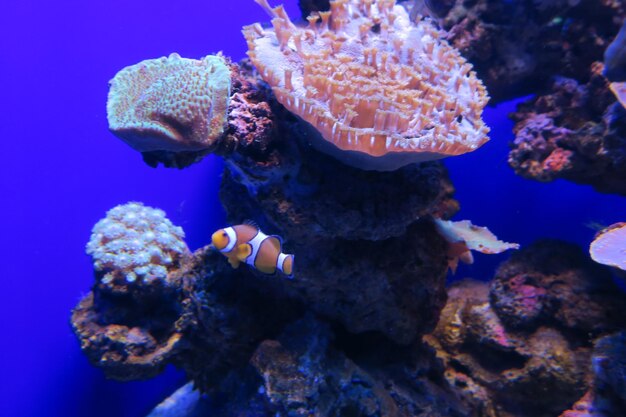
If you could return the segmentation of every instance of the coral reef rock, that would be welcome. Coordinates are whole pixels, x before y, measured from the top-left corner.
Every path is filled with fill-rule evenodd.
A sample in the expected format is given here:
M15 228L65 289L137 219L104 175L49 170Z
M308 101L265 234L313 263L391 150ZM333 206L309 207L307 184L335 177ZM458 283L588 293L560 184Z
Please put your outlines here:
M592 66L591 76L587 82L581 83L569 78L560 78L555 81L550 94L541 95L519 105L512 117L515 122L514 131L516 137L509 155L509 165L521 176L541 181L550 181L561 178L582 184L590 184L599 191L626 195L626 165L622 162L626 157L626 110L619 104L611 91L607 80L601 74L602 66L599 62Z
M443 16L434 18L447 33L448 42L473 64L479 78L483 80L494 102L540 92L549 85L554 76L568 77L584 84L589 78L589 68L594 61L603 61L603 52L618 32L626 14L623 2L614 0L553 0L519 1L479 0L475 1L455 0L452 5L446 5L447 13ZM440 3L444 0L435 0L427 3ZM408 8L414 2L406 2Z
M220 417L237 415L260 416L333 416L337 415L399 417L410 416L427 417L455 417L468 416L469 411L456 399L443 380L435 381L426 379L433 362L432 353L421 351L419 361L409 355L409 349L402 349L393 356L388 355L397 348L384 343L374 343L351 347L344 346L341 337L336 337L328 325L308 315L286 328L276 339L269 339L262 342L252 356L248 367L224 380L220 387L195 403L195 409L202 408L202 404L214 404L210 415ZM177 401L182 407L197 398L197 393L189 392L190 401ZM197 414L181 412L178 417L191 417Z
M430 162L407 166L392 172L364 171L347 166L309 145L302 121L290 115L256 79L242 66L237 78L241 79L241 96L253 91L264 95L271 111L262 110L255 119L255 112L243 110L247 101L241 101L241 112L251 116L251 125L271 126L242 141L232 135L232 152L225 155L226 169L223 175L220 196L231 224L239 224L248 219L255 221L263 231L283 237L285 251L295 254L297 261L293 281L279 283L295 298L301 300L318 313L338 321L354 332L381 331L401 343L407 343L434 326L439 309L443 306L445 294L444 285L447 265L445 241L434 228L429 217L448 218L459 208L451 197L453 190L444 167L440 163Z
M221 255L207 247L186 258L179 268L168 275L168 285L137 280L131 284L115 281L111 283L114 287L120 285L122 289L110 288L97 283L89 294L81 300L72 315L72 326L81 343L81 348L93 364L102 368L107 376L123 380L151 377L161 372L167 364L173 364L183 369L199 388L206 389L234 369L245 364L259 342L279 328L297 311L288 300L282 300L279 291L275 291L273 296L259 296L266 288L242 285L250 278L222 263Z
M262 77L271 87L279 102L290 111L313 126L318 133L308 136L313 145L346 163L363 169L394 170L407 164L463 154L477 149L488 140L488 129L480 117L488 99L485 88L460 54L443 39L443 34L425 19L413 25L404 8L391 1L363 2L352 0L335 0L330 2L330 11L310 14L308 27L299 27L293 24L281 6L271 9L266 1L259 1L272 17L273 29L265 29L258 24L245 27L244 31L248 44L250 58Z
M221 56L207 56L200 60L182 58L175 53L167 57L142 61L135 65L124 68L111 80L107 106L109 129L133 148L143 153L148 159L159 158L174 166L177 154L183 155L182 159L194 159L195 154L203 155L214 148L216 142L222 135L225 128L230 96L230 71L226 60Z
M625 412L626 408L626 332L622 331L599 339L595 342L592 360L595 377L594 384L594 389L597 396L603 398Z
M588 259L577 246L557 241L540 241L512 255L510 260L500 266L492 283L465 280L453 284L448 293L448 300L435 331L423 339L435 348L446 368L445 375L450 384L456 387L470 407L485 416L520 417L548 417L563 412L590 389L591 373L592 339L624 325L624 301L626 297L613 282L607 270Z
M535 243L531 248L513 254L510 259L499 267L491 286L491 302L501 319L510 326L532 328L541 323L552 323L562 328L595 334L612 330L624 325L626 321L626 310L624 294L614 282L608 269L592 262L578 246L555 240L544 240Z
M595 341L592 356L593 379L590 390L578 401L574 405L571 410L564 412L560 417L609 417L626 415L626 332L621 331L600 338Z

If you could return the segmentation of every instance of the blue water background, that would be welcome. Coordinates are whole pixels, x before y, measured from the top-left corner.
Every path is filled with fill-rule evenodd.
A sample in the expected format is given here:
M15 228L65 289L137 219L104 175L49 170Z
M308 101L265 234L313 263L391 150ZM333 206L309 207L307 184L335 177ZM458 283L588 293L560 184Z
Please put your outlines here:
M105 109L108 81L122 67L175 52L194 59L220 50L237 61L245 55L245 43L240 33L240 26L268 18L252 0L202 1L38 1L5 1L0 9L0 283L0 417L38 417L43 416L140 417L184 380L182 374L172 369L152 381L123 383L108 380L84 358L69 325L70 310L93 284L90 260L83 252L92 226L112 206L134 200L164 209L173 222L184 227L192 250L208 243L210 233L225 222L217 198L221 161L213 156L183 171L148 168L138 154L108 132ZM558 237L587 246L594 234L587 222L610 223L626 219L626 203L622 197L598 194L588 187L563 182L541 184L516 177L506 163L511 124L505 115L513 109L511 102L486 112L485 119L492 128L492 141L475 153L447 160L462 208L457 218L471 218L475 224L486 225L503 239L528 244L538 237ZM475 265L461 268L456 277L490 278L494 267L507 256L478 256ZM299 16L295 0L288 0L286 6L290 16Z

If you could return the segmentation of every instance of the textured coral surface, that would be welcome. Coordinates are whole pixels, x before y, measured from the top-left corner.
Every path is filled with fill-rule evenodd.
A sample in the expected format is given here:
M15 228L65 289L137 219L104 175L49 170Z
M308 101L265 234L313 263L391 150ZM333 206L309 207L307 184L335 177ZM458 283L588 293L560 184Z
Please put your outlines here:
M182 228L174 226L165 216L164 212L158 209L147 207L140 203L128 203L116 207L108 211L106 217L98 222L93 228L91 238L87 245L87 253L92 257L95 271L102 275L101 282L108 285L115 279L125 280L129 285L138 280L149 282L156 280L166 280L169 271L177 269L182 258L190 253L184 241L184 233Z
M268 339L259 344L250 361L250 366L232 375L222 383L219 392L199 397L184 387L172 400L177 402L169 407L170 414L151 414L150 417L190 417L208 415L223 417L235 415L258 416L324 416L339 415L393 417L458 417L471 415L469 410L458 401L442 379L425 380L425 374L440 372L432 364L432 353L424 350L412 356L409 349L401 350L375 339L363 339L360 346L346 346L345 341L333 334L331 327L309 315L287 327L277 338ZM196 414L196 410L205 410L205 414ZM187 406L190 402L194 405L189 412Z
M626 195L626 110L622 107L608 87L608 81L601 75L602 65L597 63L592 65L590 79L584 84L570 78L560 78L555 81L550 92L532 99L520 105L512 117L515 122L514 132L516 137L509 156L509 163L517 174L540 181L551 181L561 177L578 183L592 185L599 191Z
M449 32L449 42L460 51L462 55L472 63L495 101L538 92L549 85L555 75L572 78L584 83L589 79L589 67L595 61L601 61L605 49L617 33L625 14L623 2L614 0L590 0L570 1L534 0L512 1L488 0L470 1L456 0L447 13L438 20L442 27Z
M320 135L311 135L310 139L315 146L349 164L366 169L391 170L413 162L429 160L473 151L486 142L488 129L481 119L482 110L488 99L484 87L466 61L442 39L442 35L429 21L411 22L404 8L395 5L395 1L362 2L354 0L339 0L330 3L330 11L308 16L310 26L302 28L294 25L281 7L271 9L262 2L272 16L273 29L264 29L258 24L243 28L248 44L250 58L262 77L272 88L279 102L289 110L315 127Z
M591 374L591 338L621 327L624 323L624 296L613 282L607 270L584 258L583 252L576 246L557 241L542 241L513 254L510 260L500 266L492 283L465 280L453 285L448 292L449 298L436 329L425 341L435 347L446 368L446 379L461 391L467 402L486 416L554 416L568 408L590 388Z
M142 61L135 65L124 68L111 80L107 106L107 113L110 130L136 150L148 155L148 161L155 158L160 160L170 166L184 166L183 160L189 159L194 160L194 155L213 148L217 140L222 136L225 126L230 97L230 72L223 56L207 56L200 60L182 58L175 53L167 57Z

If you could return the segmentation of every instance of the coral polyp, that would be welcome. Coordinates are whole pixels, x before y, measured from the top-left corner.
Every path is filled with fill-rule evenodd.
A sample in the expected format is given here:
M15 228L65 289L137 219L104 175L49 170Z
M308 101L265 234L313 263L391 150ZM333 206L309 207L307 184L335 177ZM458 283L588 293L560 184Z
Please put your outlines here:
M98 222L93 228L91 237L86 249L88 254L92 257L95 271L101 275L100 280L104 285L109 284L118 279L131 283L138 281L150 282L156 280L165 280L170 270L178 267L181 258L190 253L183 239L185 234L182 229L173 225L166 217L162 210L147 207L140 203L128 203L116 207L108 211L106 217Z

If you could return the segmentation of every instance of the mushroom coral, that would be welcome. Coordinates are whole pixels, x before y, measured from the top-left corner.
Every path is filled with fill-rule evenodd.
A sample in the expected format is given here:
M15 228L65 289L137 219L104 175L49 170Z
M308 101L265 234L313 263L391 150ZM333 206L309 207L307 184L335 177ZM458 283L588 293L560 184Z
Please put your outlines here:
M621 222L612 225L599 232L590 246L589 251L592 259L598 263L618 268L622 270L626 270L626 223Z
M443 34L426 19L413 24L403 7L395 5L395 0L336 0L330 2L330 10L308 16L308 26L298 28L288 17L282 6L271 8L266 0L256 0L272 17L272 28L265 29L259 23L244 27L250 58L281 104L314 127L320 133L310 135L311 144L352 166L370 170L394 170L408 164L462 154L475 150L487 141L488 130L481 118L482 111L488 100L486 90L468 62L442 38Z

